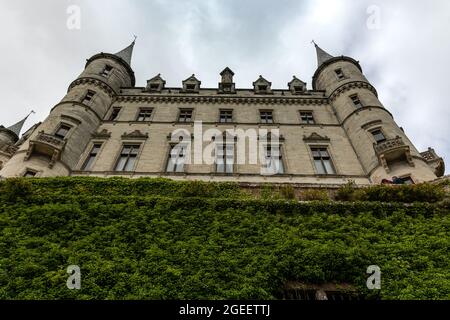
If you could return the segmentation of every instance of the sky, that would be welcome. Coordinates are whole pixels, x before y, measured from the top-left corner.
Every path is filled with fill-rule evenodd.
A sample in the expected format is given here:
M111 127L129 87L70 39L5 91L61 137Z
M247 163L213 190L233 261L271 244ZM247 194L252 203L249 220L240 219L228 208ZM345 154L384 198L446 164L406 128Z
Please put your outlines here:
M217 87L220 73L227 65L235 72L235 81L238 88L250 88L260 74L270 81L273 88L285 88L294 75L306 82L311 90L311 80L317 65L312 39L332 55L347 55L359 61L367 78L377 89L381 101L421 152L432 146L445 160L448 174L450 166L450 109L448 97L450 70L449 58L450 54L450 0L379 0L317 0L311 1L289 0L54 0L0 0L1 57L0 62L0 90L2 97L0 108L0 124L8 127L22 118L30 111L34 110L24 129L46 118L52 107L62 99L70 83L81 73L88 58L99 52L115 53L128 45L136 34L137 38L132 64L137 79L136 86L145 86L147 80L160 73L169 86L180 87L183 80L194 74L202 81L202 87Z

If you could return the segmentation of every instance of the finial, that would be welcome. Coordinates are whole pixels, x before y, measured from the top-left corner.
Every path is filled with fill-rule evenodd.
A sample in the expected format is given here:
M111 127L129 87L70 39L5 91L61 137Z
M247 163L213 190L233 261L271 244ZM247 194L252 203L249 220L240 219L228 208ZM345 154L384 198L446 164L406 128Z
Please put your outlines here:
M133 35L134 37L133 43L135 43L137 39L137 36L135 35Z
M315 45L316 46L317 46L316 42L313 40L310 42Z

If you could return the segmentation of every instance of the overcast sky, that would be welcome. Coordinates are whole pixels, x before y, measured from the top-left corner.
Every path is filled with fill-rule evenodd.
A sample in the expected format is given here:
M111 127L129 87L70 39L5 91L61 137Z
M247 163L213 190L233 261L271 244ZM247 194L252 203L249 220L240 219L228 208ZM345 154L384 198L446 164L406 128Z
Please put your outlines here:
M0 107L0 124L8 126L18 121L32 109L36 111L26 124L27 128L36 122L44 120L50 110L65 94L69 85L83 70L86 59L99 52L117 52L129 44L138 35L132 64L137 80L136 86L145 86L147 80L160 73L170 86L180 86L182 81L194 73L202 82L202 87L216 87L219 80L219 72L227 65L234 71L236 86L247 88L261 75L273 83L273 88L285 88L294 75L307 82L311 89L311 79L316 67L315 50L311 43L312 38L332 55L347 55L359 60L367 77L377 89L381 100L420 151L424 151L431 145L446 161L447 173L450 166L450 108L448 100L450 68L450 0L399 0L395 1L327 0L304 1L296 0L147 0L13 0L0 0L0 26L1 34L0 85L2 96ZM80 8L80 29L69 29L66 22L74 16L67 13L69 7L74 5Z

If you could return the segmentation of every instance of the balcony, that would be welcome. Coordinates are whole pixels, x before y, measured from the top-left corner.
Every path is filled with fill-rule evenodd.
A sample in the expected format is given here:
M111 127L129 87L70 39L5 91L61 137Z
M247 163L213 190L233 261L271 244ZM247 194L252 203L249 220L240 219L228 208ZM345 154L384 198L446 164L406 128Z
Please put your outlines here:
M405 144L401 137L397 136L396 138L386 140L378 143L374 143L374 149L377 156L381 164L389 174L390 171L389 166L390 163L398 161L406 161L410 166L414 166L414 164L410 153L410 149L409 145Z
M25 160L27 160L34 154L38 154L50 157L49 168L53 168L56 161L59 160L64 149L66 144L66 141L53 135L44 133L42 130L35 138L30 141L30 145L26 155Z

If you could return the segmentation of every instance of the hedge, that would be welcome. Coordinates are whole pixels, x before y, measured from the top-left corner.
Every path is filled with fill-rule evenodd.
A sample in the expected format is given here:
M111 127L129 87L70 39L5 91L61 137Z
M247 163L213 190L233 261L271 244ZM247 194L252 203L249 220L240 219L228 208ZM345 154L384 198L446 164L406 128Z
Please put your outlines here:
M417 202L411 203L368 201L345 202L323 201L301 202L293 200L265 200L245 193L235 184L188 183L157 179L140 179L59 178L55 179L20 179L0 182L0 299L278 299L283 284L291 280L314 284L334 282L351 284L369 298L376 296L382 299L450 299L450 223L448 202ZM382 288L378 293L365 288L367 265L379 265L382 272ZM82 290L69 290L66 286L68 265L79 265L82 273Z

